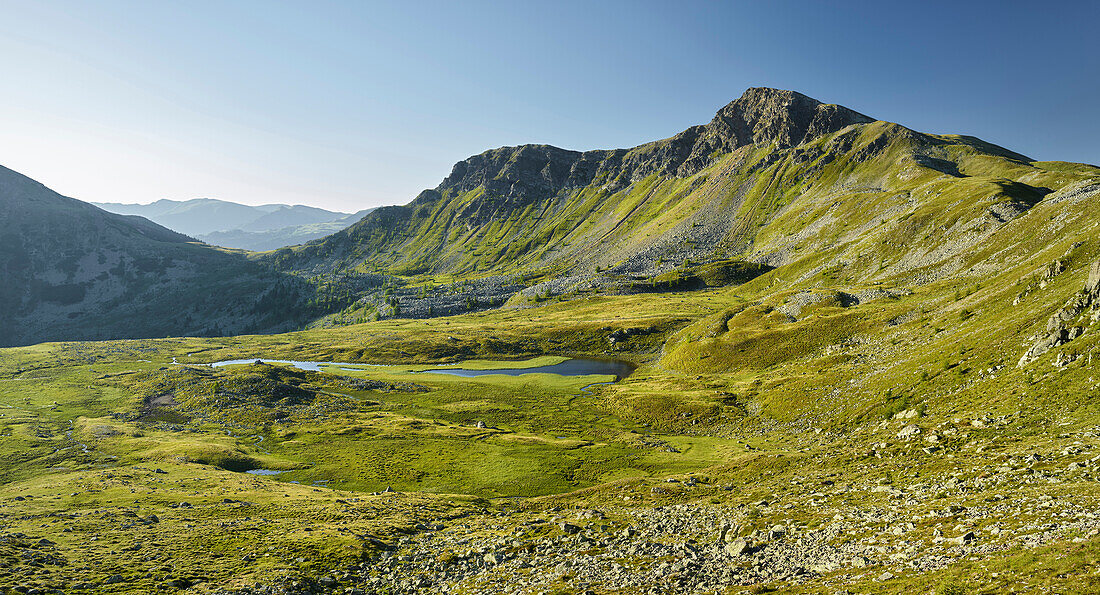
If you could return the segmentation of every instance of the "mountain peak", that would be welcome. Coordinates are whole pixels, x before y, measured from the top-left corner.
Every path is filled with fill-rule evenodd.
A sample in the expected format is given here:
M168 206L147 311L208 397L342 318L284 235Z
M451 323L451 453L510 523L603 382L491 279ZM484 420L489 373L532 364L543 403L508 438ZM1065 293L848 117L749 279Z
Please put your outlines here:
M417 202L434 201L446 191L468 192L477 188L485 189L483 195L463 208L460 214L472 222L498 218L531 201L592 184L594 180L601 179L605 190L616 191L650 175L685 177L695 174L711 164L717 156L750 145L765 147L774 144L776 149L787 149L851 125L873 122L872 118L838 105L826 104L794 91L757 87L747 89L740 97L720 109L709 124L693 126L670 138L627 149L601 150L577 152L546 145L533 144L489 150L456 163L450 174L436 189L422 193Z
M849 125L873 122L872 118L842 106L824 103L797 92L764 87L748 88L740 97L722 108L705 128L701 138L715 149L730 150L750 144L765 145L775 142L780 149L795 146L819 136L837 131Z

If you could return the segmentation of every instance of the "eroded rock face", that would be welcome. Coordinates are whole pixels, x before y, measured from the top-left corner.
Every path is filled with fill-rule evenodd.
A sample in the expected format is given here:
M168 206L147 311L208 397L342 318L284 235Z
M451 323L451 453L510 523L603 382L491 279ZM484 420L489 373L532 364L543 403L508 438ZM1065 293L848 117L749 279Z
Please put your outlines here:
M678 175L691 175L706 166L706 156L716 151L728 152L749 144L764 145L774 143L781 149L796 146L820 136L838 131L852 124L873 122L871 118L842 106L822 103L796 92L765 88L750 88L741 97L722 108L711 122L700 130L688 158L678 168Z

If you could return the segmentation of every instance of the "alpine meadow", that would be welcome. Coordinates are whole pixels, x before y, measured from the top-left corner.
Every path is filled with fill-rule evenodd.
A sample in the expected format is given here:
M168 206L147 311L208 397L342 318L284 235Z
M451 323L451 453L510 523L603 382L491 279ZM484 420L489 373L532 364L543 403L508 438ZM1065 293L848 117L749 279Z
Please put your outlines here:
M754 86L717 111L711 121L633 148L575 151L540 143L500 147L459 160L441 182L400 206L243 205L211 200L129 205L71 199L18 172L0 167L0 559L0 593L429 594L1032 593L1100 593L1100 377L1100 191L1100 166L1038 160L973 136L923 132L790 90Z

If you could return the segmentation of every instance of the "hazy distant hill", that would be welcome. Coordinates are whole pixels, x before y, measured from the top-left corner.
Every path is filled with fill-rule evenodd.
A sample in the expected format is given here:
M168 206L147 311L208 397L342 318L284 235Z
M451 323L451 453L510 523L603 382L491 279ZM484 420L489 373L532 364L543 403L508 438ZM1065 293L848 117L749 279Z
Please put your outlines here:
M213 232L196 236L201 240L213 245L244 249L254 251L267 251L308 242L337 232L359 221L364 216L375 209L371 208L332 221L291 226L263 231L251 231L240 229Z
M111 214L90 204L59 195L38 182L0 166L0 306L0 346L56 340L199 335L283 330L295 327L314 306L312 286L291 276L279 274L243 257L192 241L186 236L136 216Z
M273 204L254 206L207 198L201 198L184 201L161 200L148 204L92 203L112 213L141 216L173 230L190 235L207 243L228 247L262 251L305 242L331 234L356 222L370 209L351 215L303 205Z

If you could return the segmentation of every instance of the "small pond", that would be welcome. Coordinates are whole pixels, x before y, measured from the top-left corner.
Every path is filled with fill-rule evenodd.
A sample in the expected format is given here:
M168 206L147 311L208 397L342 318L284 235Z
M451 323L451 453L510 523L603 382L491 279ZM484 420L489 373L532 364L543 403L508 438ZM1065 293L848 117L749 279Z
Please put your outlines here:
M514 376L536 373L558 374L564 376L613 375L618 380L629 376L634 370L634 366L621 361L583 358L573 358L557 364L524 368L470 369L462 368L457 365L439 367L421 370L413 373L435 373L453 375L464 377L475 377L495 374ZM215 362L207 365L215 367L260 362L270 364L285 364L306 371L322 371L321 366L337 366L344 370L353 371L378 364L362 364L338 362L281 360L255 358L248 358Z
M361 364L337 362L309 361L282 360L255 358L249 358L247 359L228 360L205 364L215 367L244 364L251 364L259 362L269 364L286 364L304 371L309 371L320 372L322 366L334 365L344 367L360 367L369 366L372 364Z
M455 375L463 377L474 377L497 374L513 376L536 373L547 373L565 376L612 375L619 379L629 376L634 370L633 366L622 361L577 358L573 358L557 364L525 368L477 369L466 369L458 367L443 367L424 370L417 373L435 373Z

